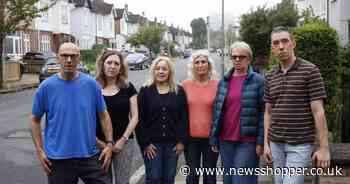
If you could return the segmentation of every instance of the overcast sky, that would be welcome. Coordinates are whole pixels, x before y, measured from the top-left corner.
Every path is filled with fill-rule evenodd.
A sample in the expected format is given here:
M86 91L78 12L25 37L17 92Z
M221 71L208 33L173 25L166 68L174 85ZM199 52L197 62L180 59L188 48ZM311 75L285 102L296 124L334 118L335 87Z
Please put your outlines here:
M125 3L127 3L129 11L138 14L142 14L142 12L145 12L146 17L153 21L155 16L159 20L165 20L169 26L172 22L175 26L179 26L190 32L190 23L194 18L203 17L204 19L208 16L217 13L221 13L221 4L222 0L105 0L105 2L114 3L117 8L123 8ZM281 2L281 0L225 0L225 12L238 16L243 13L248 12L252 8L266 4L269 7Z

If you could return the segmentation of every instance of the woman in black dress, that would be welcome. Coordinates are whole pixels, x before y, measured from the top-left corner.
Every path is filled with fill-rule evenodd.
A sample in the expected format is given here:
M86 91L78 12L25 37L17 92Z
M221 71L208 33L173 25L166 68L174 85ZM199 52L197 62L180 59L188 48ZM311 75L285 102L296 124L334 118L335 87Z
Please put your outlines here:
M135 148L135 142L133 138L133 133L138 121L137 92L132 83L127 81L127 67L121 54L117 51L105 50L97 61L97 69L96 80L102 85L102 92L112 121L113 131L113 141L114 139L113 152L112 167L114 171L114 184L124 184L129 183L129 180L131 173L132 160L134 156ZM97 145L102 150L106 145L106 143L101 129L98 125L97 130Z

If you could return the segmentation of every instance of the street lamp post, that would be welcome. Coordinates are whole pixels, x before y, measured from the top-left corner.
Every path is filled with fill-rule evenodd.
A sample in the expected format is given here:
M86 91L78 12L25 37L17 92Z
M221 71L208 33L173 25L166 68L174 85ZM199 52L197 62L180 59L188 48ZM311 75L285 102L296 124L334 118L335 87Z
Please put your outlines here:
M209 32L210 29L209 16L207 16L207 44L208 52L210 52L210 30Z
M222 22L221 26L222 34L223 43L222 48L223 46L222 51L222 61L221 63L222 75L223 77L225 70L224 66L225 60L225 52L226 42L225 44L226 40L225 35L224 20L224 0L222 0Z

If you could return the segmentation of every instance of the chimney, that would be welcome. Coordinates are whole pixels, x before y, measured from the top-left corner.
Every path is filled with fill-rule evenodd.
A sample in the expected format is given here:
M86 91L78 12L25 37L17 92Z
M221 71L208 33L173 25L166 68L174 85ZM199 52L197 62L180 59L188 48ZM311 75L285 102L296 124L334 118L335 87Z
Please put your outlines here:
M124 7L126 13L128 13L128 4L125 4Z

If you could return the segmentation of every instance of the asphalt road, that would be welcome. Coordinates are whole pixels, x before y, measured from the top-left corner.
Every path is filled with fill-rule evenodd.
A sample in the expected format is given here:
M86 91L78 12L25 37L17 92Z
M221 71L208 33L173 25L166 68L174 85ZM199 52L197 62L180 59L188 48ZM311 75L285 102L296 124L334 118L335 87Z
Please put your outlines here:
M32 102L35 89L13 93L0 95L0 174L0 183L9 184L42 184L46 183L46 176L40 165L31 139L29 127L29 118L31 111ZM145 70L131 71L129 73L129 79L138 90L149 76L149 69ZM175 59L174 66L175 66L176 80L179 82L186 78L187 70L186 64L190 61L183 59ZM142 181L142 168L140 168L143 164L140 152L138 150L134 159L135 161L132 167L134 171L138 171L139 176L135 179ZM214 56L213 59L219 61L220 57Z

